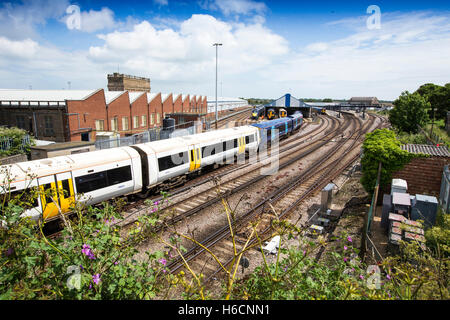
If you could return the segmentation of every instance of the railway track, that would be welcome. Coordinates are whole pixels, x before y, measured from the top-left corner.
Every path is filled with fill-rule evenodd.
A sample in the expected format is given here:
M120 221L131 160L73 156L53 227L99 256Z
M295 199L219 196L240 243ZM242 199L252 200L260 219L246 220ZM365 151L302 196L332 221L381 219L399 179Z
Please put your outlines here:
M252 209L239 216L232 225L237 235L248 234L249 230L244 228L249 221L253 221L258 214L262 221L267 223L261 223L259 233L265 234L270 231L270 222L271 216L264 213L270 203L279 214L280 219L284 218L295 207L302 201L340 173L347 166L359 157L359 152L352 151L358 146L362 135L368 131L374 121L369 122L362 126L360 119L351 121L355 128L352 134L335 145L332 150L337 152L330 152L321 157L308 168L306 172L288 181L282 186L255 205ZM210 280L224 270L208 262L204 256L205 250L201 246L195 245L183 255L183 259L178 257L169 263L168 267L172 272L176 272L184 267L183 260L187 261L196 272L203 272L206 276L205 280ZM207 237L201 242L203 246L208 248L218 254L224 267L237 258L230 249L234 246L230 239L230 226L226 225ZM246 237L238 236L237 241L237 252L242 249ZM253 245L255 240L251 240L247 245Z
M280 157L279 169L282 169L291 164L309 155L334 139L342 129L339 129L340 122L335 118L325 118L330 126L321 139L309 139L305 141L292 140L284 144L277 154L273 155L268 155L255 164L249 163L242 165L237 165L222 173L218 172L199 183L203 185L208 182L209 187L205 190L195 193L187 198L164 207L161 216L166 213L166 218L156 227L154 231L159 232L165 224L172 225L220 201L223 196L230 196L263 179L267 176L260 172L268 167L274 157ZM125 228L133 224L141 214L150 214L151 209L144 205L141 207L136 207L134 212L127 216L127 219L118 223ZM222 183L223 194L217 194L213 179L223 178L227 175L246 168L249 169L238 178L229 178ZM323 127L321 131L326 131Z
M241 164L233 163L204 174L192 180L187 182L184 186L170 190L170 194L172 197L177 196L181 196L192 191L195 188L212 182L216 178L222 178L235 172L251 166L251 163ZM284 152L292 149L295 145L310 141L314 138L318 138L329 127L331 122L336 122L336 120L331 120L327 117L320 117L320 123L314 129L306 133L298 132L285 139L280 141L280 152ZM116 224L129 225L135 222L140 215L148 213L149 209L147 205L145 205L144 200L139 200L130 203L125 209L125 219ZM161 196L155 196L147 198L154 202L163 200ZM268 159L269 155L259 160L262 161ZM175 203L170 206L174 207ZM190 197L195 197L195 194ZM176 201L178 204L180 201ZM186 202L186 200L181 201Z

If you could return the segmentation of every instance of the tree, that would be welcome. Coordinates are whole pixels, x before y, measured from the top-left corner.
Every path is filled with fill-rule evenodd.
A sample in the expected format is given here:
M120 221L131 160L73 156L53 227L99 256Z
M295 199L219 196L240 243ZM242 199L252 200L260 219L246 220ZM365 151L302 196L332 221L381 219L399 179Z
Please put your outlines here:
M401 93L401 96L394 101L394 108L389 113L389 119L392 125L399 129L400 131L404 131L410 133L417 133L418 129L417 125L422 126L426 125L429 120L427 111L430 107L430 103L422 96L417 92L411 94L407 91Z
M430 104L429 117L437 119L446 119L446 113L450 108L450 84L446 84L445 86L441 86L429 83L423 85L416 90L416 93L418 93L423 97L427 99Z

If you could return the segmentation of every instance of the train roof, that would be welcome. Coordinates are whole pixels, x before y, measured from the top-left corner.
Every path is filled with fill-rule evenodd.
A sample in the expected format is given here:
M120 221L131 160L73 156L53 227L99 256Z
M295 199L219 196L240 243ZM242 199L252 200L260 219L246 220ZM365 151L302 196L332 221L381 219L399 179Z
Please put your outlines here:
M54 157L35 160L0 166L0 185L6 184L8 177L14 182L15 181L31 180L33 178L46 176L67 171L80 169L87 166L95 166L104 164L110 162L117 162L133 158L133 154L136 155L134 150L128 147L121 147L112 149L93 151L88 153L84 153L71 155Z
M282 119L277 119L265 121L260 123L253 124L251 125L260 128L264 128L273 126L279 124L283 124L286 122L286 118L280 118Z
M182 148L192 144L206 143L212 140L217 139L221 139L238 134L250 134L254 132L254 128L251 126L239 126L241 127L236 127L212 131L191 135L156 141L144 143L136 146L146 150L146 152L164 152L169 151L176 148Z

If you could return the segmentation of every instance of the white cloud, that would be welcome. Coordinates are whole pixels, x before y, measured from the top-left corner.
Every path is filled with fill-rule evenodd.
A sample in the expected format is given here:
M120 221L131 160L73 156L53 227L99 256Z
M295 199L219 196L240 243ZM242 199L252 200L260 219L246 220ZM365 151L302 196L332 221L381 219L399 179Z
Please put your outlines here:
M117 31L99 36L106 43L102 46L92 46L89 51L89 58L98 63L113 61L120 64L132 72L139 72L160 80L186 81L197 79L204 81L209 81L215 66L215 52L212 44L219 41L224 45L219 48L220 70L222 74L233 74L260 69L270 64L274 58L288 53L287 41L274 33L259 23L249 24L240 23L232 24L217 19L209 15L194 15L189 19L182 22L178 30L167 28L158 30L153 25L146 21L137 24L132 31L124 32Z
M45 25L48 19L58 19L64 14L65 10L69 4L68 0L60 0L56 1L52 0L35 0L31 1L23 1L22 4L6 2L0 7L0 36L5 36L11 39L22 40L29 38L36 38L38 35L35 30L35 25Z
M156 24L145 21L130 20L126 30L110 25L114 18L113 13L104 10L95 12L106 19L91 23L89 30L114 27L114 31L97 35L103 43L84 50L66 51L29 37L19 38L0 34L0 87L24 87L31 83L35 89L63 88L68 81L72 81L72 88L82 89L106 87L106 74L115 71L119 64L121 72L150 77L152 81L152 91L179 92L213 95L215 75L215 49L212 44L219 41L224 45L219 48L219 93L228 96L278 97L289 91L296 97L339 98L348 98L352 96L377 96L381 99L395 99L404 90L414 91L423 83L432 82L442 84L449 82L450 64L448 57L450 50L450 19L448 15L429 12L420 12L405 14L382 14L380 30L367 30L364 17L332 22L328 25L350 30L347 36L330 41L319 39L301 48L291 47L288 41L268 28L263 17L257 14L240 23L221 20L209 15L194 15L185 20Z
M3 50L0 50L0 57L5 57L17 59L28 59L33 57L36 53L38 49L38 43L30 39L20 40L11 40L7 38L0 36L0 47Z
M84 11L81 12L81 31L94 32L100 30L113 28L115 24L114 17L114 13L110 9L106 8L102 8L100 11L90 10L88 12Z
M216 10L220 11L227 16L232 14L243 15L247 15L253 13L260 14L264 12L268 9L265 3L251 0L206 0L198 4L205 9Z
M365 28L365 21L361 19L353 19L364 24L353 24L355 32L349 36L334 41L313 43L300 52L289 56L284 65L271 68L268 72L276 70L273 74L273 80L280 83L295 83L300 89L297 95L322 97L331 96L338 98L347 97L354 95L376 95L385 99L394 99L404 90L415 91L422 83L433 82L442 84L449 82L450 64L448 57L450 50L450 18L428 13L413 13L415 14L393 15L387 14L382 17L381 30L369 30Z

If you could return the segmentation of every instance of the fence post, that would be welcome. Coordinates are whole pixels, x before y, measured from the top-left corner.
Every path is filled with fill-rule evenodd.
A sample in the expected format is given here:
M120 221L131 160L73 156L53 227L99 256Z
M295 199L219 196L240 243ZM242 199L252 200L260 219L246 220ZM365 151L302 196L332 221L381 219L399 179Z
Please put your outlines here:
M373 217L376 212L376 205L378 194L379 184L381 176L381 170L382 166L381 162L379 162L378 169L377 178L373 196L371 204L368 211L365 215L363 231L363 234L361 240L360 254L361 260L364 260L366 251L366 242L367 234L371 226L371 223L373 219Z

